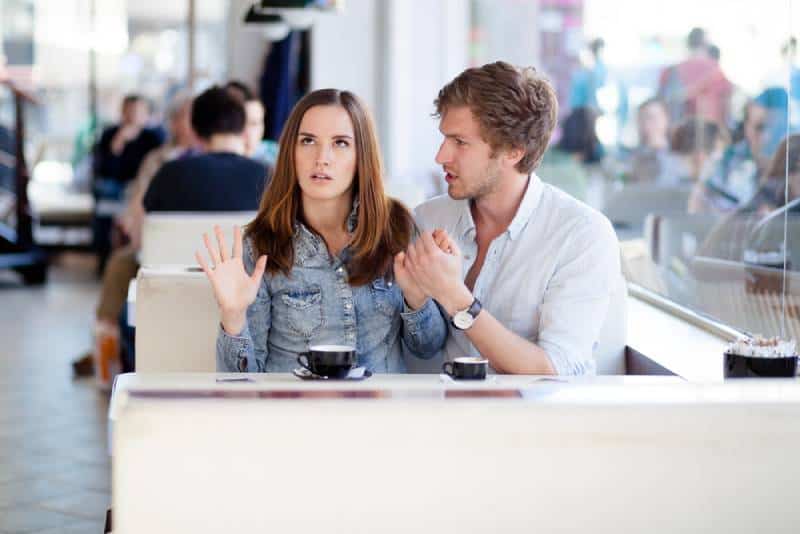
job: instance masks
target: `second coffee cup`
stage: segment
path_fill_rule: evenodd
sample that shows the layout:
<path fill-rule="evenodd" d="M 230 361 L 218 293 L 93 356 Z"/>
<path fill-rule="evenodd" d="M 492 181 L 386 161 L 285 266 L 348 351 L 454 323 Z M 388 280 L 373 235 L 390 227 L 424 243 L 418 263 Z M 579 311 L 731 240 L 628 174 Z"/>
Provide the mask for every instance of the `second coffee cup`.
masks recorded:
<path fill-rule="evenodd" d="M 316 375 L 331 378 L 345 378 L 356 363 L 356 352 L 354 347 L 339 345 L 317 345 L 309 347 L 309 351 L 298 354 L 297 362 L 303 367 Z"/>
<path fill-rule="evenodd" d="M 486 378 L 488 366 L 488 360 L 477 357 L 462 357 L 446 362 L 441 366 L 444 373 L 455 379 L 465 379 L 480 380 Z"/>

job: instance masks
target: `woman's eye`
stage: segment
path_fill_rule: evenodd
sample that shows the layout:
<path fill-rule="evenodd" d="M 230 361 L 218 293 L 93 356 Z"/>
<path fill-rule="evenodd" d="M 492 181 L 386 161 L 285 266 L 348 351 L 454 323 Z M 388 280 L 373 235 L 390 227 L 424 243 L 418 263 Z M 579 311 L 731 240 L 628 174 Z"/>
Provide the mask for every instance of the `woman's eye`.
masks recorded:
<path fill-rule="evenodd" d="M 313 139 L 309 137 L 301 137 L 300 140 L 300 144 L 304 145 L 308 145 L 313 143 Z"/>
<path fill-rule="evenodd" d="M 344 148 L 349 146 L 349 142 L 345 140 L 339 140 L 335 141 L 335 143 L 336 146 Z"/>

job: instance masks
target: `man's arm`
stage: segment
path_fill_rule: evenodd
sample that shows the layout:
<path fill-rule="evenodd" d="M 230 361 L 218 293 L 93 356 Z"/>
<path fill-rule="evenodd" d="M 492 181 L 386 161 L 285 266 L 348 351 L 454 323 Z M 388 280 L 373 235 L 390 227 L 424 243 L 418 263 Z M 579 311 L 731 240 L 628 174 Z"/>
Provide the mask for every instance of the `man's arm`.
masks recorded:
<path fill-rule="evenodd" d="M 487 310 L 483 309 L 478 315 L 471 327 L 464 332 L 472 343 L 496 371 L 503 373 L 522 374 L 556 374 L 556 370 L 553 366 L 546 352 L 538 345 L 517 335 L 502 324 Z M 472 304 L 474 297 L 461 278 L 461 252 L 452 239 L 446 247 L 436 246 L 429 232 L 425 232 L 414 246 L 413 274 L 429 294 L 443 306 L 448 315 L 452 317 L 457 311 L 466 309 Z M 441 248 L 449 248 L 452 252 L 448 254 L 443 253 Z"/>
<path fill-rule="evenodd" d="M 557 269 L 549 282 L 540 309 L 540 322 L 539 335 L 536 343 L 521 337 L 502 324 L 486 310 L 482 310 L 471 327 L 464 332 L 472 343 L 497 371 L 508 373 L 531 374 L 580 374 L 590 369 L 593 346 L 608 310 L 611 288 L 620 275 L 618 246 L 613 230 L 605 219 L 596 221 L 586 221 L 574 230 Z M 450 316 L 469 307 L 474 297 L 461 279 L 461 254 L 453 241 L 450 246 L 454 254 L 445 254 L 427 231 L 409 252 L 412 273 L 420 286 L 442 305 Z"/>

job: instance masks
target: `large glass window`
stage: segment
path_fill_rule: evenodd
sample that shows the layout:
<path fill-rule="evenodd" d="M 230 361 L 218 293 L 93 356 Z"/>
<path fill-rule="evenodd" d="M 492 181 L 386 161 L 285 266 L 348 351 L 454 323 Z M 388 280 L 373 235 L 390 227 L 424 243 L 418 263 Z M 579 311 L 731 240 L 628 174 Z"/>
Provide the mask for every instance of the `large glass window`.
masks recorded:
<path fill-rule="evenodd" d="M 654 0 L 558 0 L 483 2 L 473 1 L 472 64 L 482 63 L 496 48 L 511 49 L 545 72 L 555 85 L 560 101 L 560 122 L 538 174 L 543 179 L 604 212 L 613 223 L 622 245 L 627 280 L 745 332 L 800 338 L 800 225 L 800 82 L 796 41 L 791 29 L 800 29 L 800 8 L 795 1 L 760 3 L 744 0 L 676 0 L 667 6 Z M 527 21 L 524 39 L 510 28 L 509 20 Z M 531 6 L 535 6 L 535 22 L 529 22 Z"/>

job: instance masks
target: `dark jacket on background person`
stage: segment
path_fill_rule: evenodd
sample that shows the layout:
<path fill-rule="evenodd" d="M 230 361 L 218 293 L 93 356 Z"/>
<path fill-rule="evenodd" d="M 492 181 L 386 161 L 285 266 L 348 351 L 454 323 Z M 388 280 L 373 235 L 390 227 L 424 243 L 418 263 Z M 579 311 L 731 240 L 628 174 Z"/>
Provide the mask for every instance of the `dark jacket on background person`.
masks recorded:
<path fill-rule="evenodd" d="M 138 137 L 127 143 L 120 155 L 114 155 L 111 150 L 111 143 L 120 126 L 114 126 L 106 129 L 102 134 L 95 148 L 94 155 L 94 174 L 96 178 L 110 179 L 125 185 L 134 179 L 145 156 L 152 150 L 162 145 L 164 141 L 164 134 L 157 129 L 143 128 Z"/>
<path fill-rule="evenodd" d="M 257 211 L 261 196 L 271 176 L 271 170 L 256 161 L 233 153 L 217 152 L 188 157 L 166 163 L 158 172 L 149 186 L 143 200 L 145 211 Z"/>

